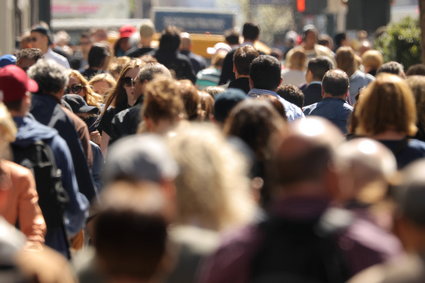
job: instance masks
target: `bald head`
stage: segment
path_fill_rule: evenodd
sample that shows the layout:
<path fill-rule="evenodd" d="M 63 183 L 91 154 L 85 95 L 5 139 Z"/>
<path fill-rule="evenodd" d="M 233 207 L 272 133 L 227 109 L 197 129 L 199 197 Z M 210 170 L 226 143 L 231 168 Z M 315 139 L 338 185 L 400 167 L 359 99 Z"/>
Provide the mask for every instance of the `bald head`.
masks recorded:
<path fill-rule="evenodd" d="M 271 186 L 276 189 L 286 191 L 289 187 L 294 192 L 300 184 L 313 183 L 318 186 L 325 186 L 325 177 L 334 166 L 335 152 L 336 148 L 344 139 L 339 130 L 329 122 L 324 119 L 317 117 L 308 117 L 308 118 L 296 121 L 290 125 L 289 134 L 282 142 L 273 161 L 272 161 L 269 169 Z M 316 191 L 315 194 L 328 193 L 324 191 Z"/>
<path fill-rule="evenodd" d="M 191 48 L 191 38 L 189 33 L 185 32 L 184 32 L 180 34 L 181 41 L 180 46 L 180 50 L 190 50 Z"/>

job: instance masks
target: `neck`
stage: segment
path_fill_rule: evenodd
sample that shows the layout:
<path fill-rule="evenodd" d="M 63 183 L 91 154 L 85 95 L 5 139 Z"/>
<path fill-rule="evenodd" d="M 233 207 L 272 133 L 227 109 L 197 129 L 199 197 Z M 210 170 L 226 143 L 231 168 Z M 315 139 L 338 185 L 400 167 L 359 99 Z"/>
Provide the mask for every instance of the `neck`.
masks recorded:
<path fill-rule="evenodd" d="M 243 78 L 249 78 L 249 75 L 243 75 L 236 73 L 235 76 L 236 79 Z"/>
<path fill-rule="evenodd" d="M 400 140 L 405 138 L 406 136 L 406 134 L 402 132 L 391 130 L 386 130 L 388 131 L 371 136 L 371 138 L 379 140 Z"/>
<path fill-rule="evenodd" d="M 333 96 L 333 95 L 328 93 L 324 93 L 323 96 L 323 98 L 336 98 L 344 100 L 346 99 L 346 95 L 345 94 L 343 95 L 337 96 Z"/>

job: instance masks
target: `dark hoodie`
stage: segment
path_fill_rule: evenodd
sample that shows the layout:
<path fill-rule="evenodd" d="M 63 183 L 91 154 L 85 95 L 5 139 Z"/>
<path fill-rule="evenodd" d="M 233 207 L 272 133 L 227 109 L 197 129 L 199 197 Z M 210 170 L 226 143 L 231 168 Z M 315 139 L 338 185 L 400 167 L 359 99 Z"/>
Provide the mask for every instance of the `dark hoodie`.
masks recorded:
<path fill-rule="evenodd" d="M 64 221 L 67 234 L 72 235 L 76 234 L 83 226 L 85 221 L 88 207 L 88 202 L 85 196 L 79 192 L 74 170 L 74 166 L 70 151 L 65 141 L 60 136 L 56 130 L 46 126 L 36 121 L 31 115 L 24 117 L 13 117 L 18 130 L 14 144 L 18 146 L 25 147 L 37 141 L 42 141 L 52 149 L 57 167 L 61 170 L 62 175 L 61 177 L 63 186 L 69 197 L 69 201 L 65 209 Z M 66 241 L 67 237 L 61 229 L 53 229 L 48 227 L 45 239 L 47 245 L 68 257 L 69 255 Z"/>

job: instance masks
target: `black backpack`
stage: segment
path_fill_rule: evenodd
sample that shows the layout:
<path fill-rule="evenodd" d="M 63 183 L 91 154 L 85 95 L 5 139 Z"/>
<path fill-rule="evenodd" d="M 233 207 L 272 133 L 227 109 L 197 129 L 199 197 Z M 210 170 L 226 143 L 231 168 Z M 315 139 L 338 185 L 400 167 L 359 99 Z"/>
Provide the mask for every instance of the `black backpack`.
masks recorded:
<path fill-rule="evenodd" d="M 308 221 L 293 220 L 270 217 L 259 224 L 260 231 L 264 236 L 262 243 L 254 257 L 251 263 L 250 283 L 279 283 L 283 282 L 298 283 L 342 283 L 347 281 L 350 277 L 346 263 L 340 250 L 337 245 L 337 236 L 350 225 L 353 219 L 351 213 L 345 210 L 330 208 L 322 217 Z"/>
<path fill-rule="evenodd" d="M 36 188 L 39 196 L 39 204 L 41 209 L 48 229 L 51 228 L 64 228 L 64 222 L 63 218 L 65 206 L 68 201 L 68 195 L 62 186 L 61 175 L 61 171 L 57 168 L 53 153 L 50 147 L 42 141 L 36 141 L 36 142 L 26 147 L 22 147 L 12 143 L 13 156 L 15 162 L 31 170 L 34 176 L 36 184 Z"/>

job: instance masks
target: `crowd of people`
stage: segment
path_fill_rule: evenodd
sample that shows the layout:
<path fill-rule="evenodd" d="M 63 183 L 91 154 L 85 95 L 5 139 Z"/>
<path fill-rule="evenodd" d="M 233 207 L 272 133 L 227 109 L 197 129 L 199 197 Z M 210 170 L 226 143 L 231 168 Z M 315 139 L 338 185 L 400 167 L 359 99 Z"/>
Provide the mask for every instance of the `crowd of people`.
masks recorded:
<path fill-rule="evenodd" d="M 234 30 L 225 33 L 225 40 L 208 49 L 211 61 L 192 52 L 191 35 L 171 26 L 162 31 L 158 41 L 154 41 L 155 27 L 148 20 L 138 27 L 123 26 L 115 43 L 109 43 L 106 31 L 100 29 L 81 34 L 78 48 L 70 47 L 66 32 L 53 35 L 45 24 L 38 25 L 22 36 L 19 49 L 0 58 L 0 282 L 152 282 L 295 282 L 425 282 L 425 176 L 425 78 L 425 64 L 410 66 L 405 74 L 403 65 L 397 62 L 384 62 L 382 54 L 372 46 L 363 32 L 356 43 L 342 34 L 335 36 L 335 46 L 331 38 L 319 34 L 315 26 L 307 25 L 299 37 L 291 31 L 287 36 L 291 43 L 285 50 L 267 55 L 255 45 L 260 36 L 260 26 L 245 22 L 240 35 Z"/>

